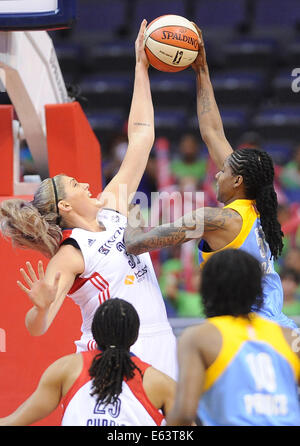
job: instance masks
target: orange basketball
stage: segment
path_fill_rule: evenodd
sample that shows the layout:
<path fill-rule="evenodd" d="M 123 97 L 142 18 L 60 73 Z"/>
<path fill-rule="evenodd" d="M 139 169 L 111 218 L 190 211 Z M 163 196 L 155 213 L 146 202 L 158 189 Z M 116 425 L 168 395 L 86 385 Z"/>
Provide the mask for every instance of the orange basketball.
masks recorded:
<path fill-rule="evenodd" d="M 150 64 L 158 70 L 168 72 L 175 72 L 184 70 L 192 64 L 198 55 L 199 44 L 198 40 L 199 36 L 196 28 L 189 20 L 181 16 L 175 15 L 164 15 L 154 20 L 146 27 L 144 39 L 145 51 Z"/>

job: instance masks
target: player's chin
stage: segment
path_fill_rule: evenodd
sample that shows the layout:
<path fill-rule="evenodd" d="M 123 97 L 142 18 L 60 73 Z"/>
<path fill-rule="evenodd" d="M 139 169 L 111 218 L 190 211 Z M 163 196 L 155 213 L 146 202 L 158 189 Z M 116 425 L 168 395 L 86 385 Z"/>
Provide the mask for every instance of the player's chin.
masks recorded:
<path fill-rule="evenodd" d="M 97 208 L 99 209 L 104 207 L 103 202 L 99 200 L 96 198 L 90 198 L 90 199 Z"/>

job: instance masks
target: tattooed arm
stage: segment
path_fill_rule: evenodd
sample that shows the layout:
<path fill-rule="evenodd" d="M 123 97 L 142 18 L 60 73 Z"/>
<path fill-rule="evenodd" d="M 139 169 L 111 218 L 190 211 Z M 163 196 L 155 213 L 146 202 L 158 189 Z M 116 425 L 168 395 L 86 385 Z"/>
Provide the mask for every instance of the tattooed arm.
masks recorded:
<path fill-rule="evenodd" d="M 172 223 L 164 224 L 145 232 L 141 226 L 128 224 L 125 231 L 124 240 L 127 252 L 136 255 L 158 249 L 179 245 L 193 239 L 198 239 L 203 238 L 213 245 L 212 249 L 220 249 L 229 243 L 236 237 L 240 230 L 241 226 L 241 217 L 234 211 L 230 209 L 214 208 L 204 207 L 206 208 L 200 208 L 186 215 Z M 212 242 L 214 238 L 216 243 Z"/>
<path fill-rule="evenodd" d="M 147 22 L 143 21 L 137 38 L 135 44 L 136 57 L 135 74 L 133 93 L 128 122 L 128 147 L 123 161 L 118 172 L 101 194 L 99 198 L 104 202 L 106 206 L 117 210 L 127 216 L 128 205 L 137 189 L 145 170 L 154 140 L 154 113 L 148 72 L 149 64 L 144 50 L 143 41 L 145 27 Z"/>
<path fill-rule="evenodd" d="M 206 59 L 205 49 L 201 30 L 194 24 L 197 28 L 199 33 L 201 42 L 200 45 L 199 54 L 192 66 L 196 74 L 197 102 L 197 112 L 199 125 L 201 136 L 208 148 L 211 158 L 219 169 L 221 170 L 225 159 L 232 152 L 232 148 L 226 138 L 224 131 L 223 125 L 217 104 L 215 98 L 213 88 L 210 79 L 209 71 Z"/>

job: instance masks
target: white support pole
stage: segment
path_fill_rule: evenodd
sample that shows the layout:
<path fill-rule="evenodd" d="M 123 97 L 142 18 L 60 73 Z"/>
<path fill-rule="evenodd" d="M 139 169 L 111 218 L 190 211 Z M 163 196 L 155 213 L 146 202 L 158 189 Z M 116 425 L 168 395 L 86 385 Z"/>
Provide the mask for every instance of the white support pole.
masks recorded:
<path fill-rule="evenodd" d="M 46 31 L 14 31 L 12 32 L 0 32 L 0 79 L 6 90 L 15 109 L 38 172 L 42 179 L 49 176 L 48 163 L 46 130 L 45 115 L 45 105 L 70 102 L 52 41 Z"/>

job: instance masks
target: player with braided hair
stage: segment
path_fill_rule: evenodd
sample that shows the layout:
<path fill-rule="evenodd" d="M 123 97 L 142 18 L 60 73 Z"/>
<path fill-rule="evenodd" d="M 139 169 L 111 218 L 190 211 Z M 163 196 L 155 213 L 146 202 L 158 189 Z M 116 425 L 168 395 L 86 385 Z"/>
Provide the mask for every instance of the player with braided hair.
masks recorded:
<path fill-rule="evenodd" d="M 264 304 L 259 312 L 263 316 L 289 327 L 296 328 L 296 324 L 282 313 L 283 292 L 279 275 L 275 272 L 273 262 L 281 253 L 283 232 L 277 219 L 277 197 L 273 186 L 274 176 L 274 169 L 271 157 L 262 150 L 244 148 L 234 151 L 225 136 L 221 117 L 216 103 L 207 65 L 204 46 L 201 32 L 198 27 L 200 38 L 200 53 L 193 65 L 197 81 L 197 112 L 201 135 L 208 148 L 211 157 L 220 170 L 216 175 L 217 199 L 225 206 L 221 208 L 205 207 L 194 211 L 171 224 L 165 224 L 144 233 L 141 227 L 128 226 L 125 232 L 125 242 L 127 251 L 135 255 L 160 248 L 177 245 L 193 239 L 201 239 L 199 246 L 199 262 L 202 266 L 216 252 L 229 248 L 245 250 L 258 259 L 264 272 L 263 285 Z"/>
<path fill-rule="evenodd" d="M 237 150 L 228 158 L 228 162 L 234 175 L 242 175 L 244 182 L 246 195 L 250 199 L 255 200 L 257 209 L 260 215 L 261 225 L 266 239 L 269 245 L 272 255 L 276 258 L 280 255 L 283 247 L 281 227 L 277 219 L 277 196 L 273 186 L 274 174 L 274 169 L 272 159 L 266 152 L 255 149 Z"/>
<path fill-rule="evenodd" d="M 47 416 L 61 403 L 63 407 L 62 426 L 153 426 L 162 424 L 165 416 L 170 411 L 174 401 L 176 384 L 170 377 L 159 371 L 130 352 L 131 347 L 135 342 L 138 336 L 140 325 L 138 313 L 130 303 L 122 299 L 116 298 L 107 301 L 100 305 L 96 311 L 92 323 L 92 330 L 94 338 L 97 343 L 97 349 L 65 356 L 52 363 L 44 373 L 35 392 L 13 413 L 4 418 L 0 418 L 0 426 L 16 426 L 29 425 Z"/>

